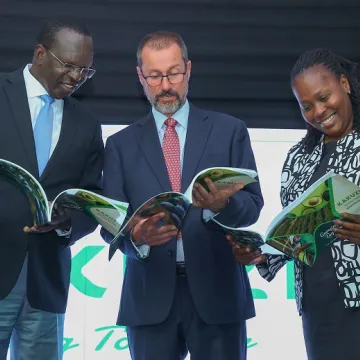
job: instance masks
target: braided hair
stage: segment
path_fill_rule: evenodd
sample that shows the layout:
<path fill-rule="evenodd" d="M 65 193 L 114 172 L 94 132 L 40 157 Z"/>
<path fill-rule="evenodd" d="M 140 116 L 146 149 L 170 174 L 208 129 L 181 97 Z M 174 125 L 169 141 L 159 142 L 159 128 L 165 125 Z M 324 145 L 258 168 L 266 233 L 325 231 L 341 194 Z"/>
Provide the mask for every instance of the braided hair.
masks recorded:
<path fill-rule="evenodd" d="M 338 55 L 334 54 L 331 50 L 322 48 L 310 50 L 301 55 L 294 65 L 291 71 L 290 77 L 292 85 L 297 76 L 313 66 L 322 65 L 335 75 L 339 80 L 343 74 L 347 79 L 350 86 L 350 99 L 352 107 L 353 117 L 353 128 L 360 131 L 360 86 L 356 72 L 356 64 Z M 311 153 L 321 137 L 322 133 L 306 122 L 307 132 L 304 141 L 306 152 Z"/>

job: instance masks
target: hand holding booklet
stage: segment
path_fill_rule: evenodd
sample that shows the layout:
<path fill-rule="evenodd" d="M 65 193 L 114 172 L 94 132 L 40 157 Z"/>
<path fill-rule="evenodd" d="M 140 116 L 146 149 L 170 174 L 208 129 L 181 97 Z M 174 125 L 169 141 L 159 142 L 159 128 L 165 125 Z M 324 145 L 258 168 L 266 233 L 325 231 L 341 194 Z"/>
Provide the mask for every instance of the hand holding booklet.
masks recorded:
<path fill-rule="evenodd" d="M 21 167 L 11 162 L 0 159 L 0 179 L 8 182 L 18 188 L 28 200 L 33 218 L 33 225 L 37 226 L 45 224 L 50 221 L 53 207 L 57 205 L 70 209 L 74 209 L 82 212 L 91 217 L 115 236 L 120 230 L 122 224 L 126 216 L 128 205 L 129 204 L 107 198 L 90 191 L 82 189 L 70 189 L 60 192 L 50 205 L 44 190 L 38 181 L 27 171 Z"/>
<path fill-rule="evenodd" d="M 157 223 L 157 226 L 174 225 L 180 231 L 184 220 L 193 201 L 192 191 L 195 183 L 199 183 L 207 190 L 209 190 L 204 178 L 209 178 L 215 185 L 218 189 L 231 187 L 237 184 L 242 184 L 246 185 L 256 181 L 257 174 L 254 170 L 236 168 L 218 167 L 214 168 L 208 168 L 200 172 L 195 176 L 184 194 L 172 191 L 159 194 L 148 200 L 136 210 L 132 216 L 127 220 L 119 233 L 115 236 L 110 245 L 109 256 L 110 260 L 119 246 L 122 236 L 126 234 L 142 219 L 150 217 L 161 212 L 166 215 Z"/>
<path fill-rule="evenodd" d="M 351 214 L 360 215 L 360 187 L 340 175 L 329 172 L 316 182 L 296 200 L 284 209 L 273 219 L 264 236 L 254 231 L 249 231 L 245 229 L 234 229 L 225 227 L 218 223 L 223 231 L 231 234 L 235 242 L 251 248 L 261 248 L 263 253 L 284 254 L 309 266 L 314 264 L 318 255 L 328 246 L 337 239 L 334 232 L 335 225 L 333 221 L 342 218 L 341 214 L 345 212 Z"/>

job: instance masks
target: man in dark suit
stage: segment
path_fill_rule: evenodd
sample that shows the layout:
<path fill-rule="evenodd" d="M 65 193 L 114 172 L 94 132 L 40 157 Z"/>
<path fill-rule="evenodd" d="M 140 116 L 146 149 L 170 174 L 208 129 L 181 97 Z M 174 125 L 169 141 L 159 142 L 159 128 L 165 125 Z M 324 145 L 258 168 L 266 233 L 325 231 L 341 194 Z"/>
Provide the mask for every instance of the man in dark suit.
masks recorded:
<path fill-rule="evenodd" d="M 234 227 L 247 226 L 257 221 L 263 202 L 259 182 L 244 187 L 240 184 L 218 191 L 212 182 L 208 180 L 209 192 L 197 184 L 193 192 L 194 201 L 181 230 L 181 237 L 176 236 L 178 231 L 170 225 L 158 228 L 156 224 L 163 214 L 140 220 L 128 234 L 121 238 L 119 247 L 127 257 L 118 324 L 126 325 L 131 355 L 134 360 L 168 360 L 183 359 L 189 351 L 193 360 L 244 360 L 246 356 L 246 320 L 255 316 L 253 300 L 245 267 L 236 262 L 224 235 L 208 219 L 215 216 L 218 222 Z M 151 113 L 136 123 L 108 138 L 105 150 L 104 175 L 104 195 L 129 203 L 130 214 L 155 194 L 173 190 L 184 192 L 197 172 L 209 167 L 222 166 L 256 169 L 247 129 L 242 121 L 227 115 L 198 109 L 187 101 L 187 94 L 191 68 L 184 42 L 178 34 L 166 32 L 157 32 L 144 37 L 138 48 L 138 75 L 147 97 L 152 106 Z M 102 228 L 103 238 L 109 242 L 113 238 Z"/>
<path fill-rule="evenodd" d="M 51 202 L 61 191 L 71 188 L 83 188 L 96 191 L 102 188 L 103 145 L 100 124 L 95 118 L 81 107 L 77 101 L 69 97 L 83 82 L 94 74 L 95 70 L 91 68 L 93 60 L 92 38 L 85 27 L 71 22 L 53 21 L 45 24 L 38 36 L 32 64 L 11 74 L 4 75 L 0 82 L 1 129 L 0 134 L 0 157 L 20 165 L 38 179 Z M 0 221 L 2 230 L 0 237 L 0 323 L 0 359 L 4 360 L 11 340 L 11 359 L 57 360 L 62 358 L 64 313 L 66 309 L 71 265 L 71 254 L 69 246 L 82 237 L 95 230 L 97 223 L 78 212 L 66 212 L 59 208 L 54 222 L 30 230 L 34 233 L 24 233 L 23 228 L 32 224 L 29 204 L 17 188 L 0 180 Z"/>

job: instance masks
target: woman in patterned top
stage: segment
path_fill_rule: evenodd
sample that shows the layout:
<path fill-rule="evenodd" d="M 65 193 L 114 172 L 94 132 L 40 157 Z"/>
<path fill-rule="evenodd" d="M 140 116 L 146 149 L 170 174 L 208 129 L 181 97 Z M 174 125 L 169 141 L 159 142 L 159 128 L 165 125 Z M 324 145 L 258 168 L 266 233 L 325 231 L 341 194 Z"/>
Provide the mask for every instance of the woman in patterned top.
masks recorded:
<path fill-rule="evenodd" d="M 327 172 L 332 171 L 344 176 L 360 186 L 360 89 L 355 70 L 355 64 L 325 49 L 316 49 L 304 53 L 296 62 L 291 72 L 291 85 L 307 127 L 307 135 L 289 151 L 283 169 L 281 181 L 281 201 L 284 208 L 297 198 L 312 184 Z M 345 360 L 360 359 L 360 342 L 358 338 L 360 331 L 360 216 L 344 214 L 344 220 L 335 222 L 343 228 L 336 228 L 337 240 L 318 256 L 313 267 L 306 267 L 295 261 L 295 287 L 297 306 L 302 317 L 304 336 L 308 359 L 313 360 Z M 236 245 L 228 236 L 237 260 L 244 264 L 257 264 L 260 275 L 270 282 L 289 259 L 285 256 L 261 255 L 259 251 L 252 252 Z"/>

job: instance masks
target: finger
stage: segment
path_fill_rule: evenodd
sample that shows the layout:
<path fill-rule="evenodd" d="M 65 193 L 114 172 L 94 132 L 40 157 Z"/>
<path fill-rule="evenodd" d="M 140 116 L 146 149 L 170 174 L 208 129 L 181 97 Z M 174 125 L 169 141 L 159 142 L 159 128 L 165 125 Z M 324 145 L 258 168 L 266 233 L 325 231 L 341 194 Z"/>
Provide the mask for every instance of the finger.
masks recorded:
<path fill-rule="evenodd" d="M 219 192 L 218 188 L 217 188 L 212 180 L 208 178 L 205 178 L 205 181 L 209 189 L 210 193 L 214 196 L 216 196 Z"/>
<path fill-rule="evenodd" d="M 199 208 L 204 208 L 204 203 L 202 198 L 200 199 L 201 198 L 196 198 L 193 194 L 193 198 L 192 205 Z"/>
<path fill-rule="evenodd" d="M 336 237 L 343 239 L 356 239 L 360 240 L 360 233 L 345 229 L 335 229 Z"/>
<path fill-rule="evenodd" d="M 232 193 L 235 193 L 240 190 L 244 188 L 245 185 L 241 183 L 237 184 L 235 184 L 232 188 L 234 192 Z"/>
<path fill-rule="evenodd" d="M 360 245 L 360 238 L 349 235 L 345 236 L 341 235 L 337 235 L 337 239 L 342 240 L 347 240 L 358 245 Z"/>
<path fill-rule="evenodd" d="M 249 263 L 249 265 L 254 265 L 264 262 L 264 256 L 263 255 L 256 258 Z"/>
<path fill-rule="evenodd" d="M 65 208 L 61 207 L 63 206 L 58 206 L 56 209 L 57 216 L 62 216 L 63 218 L 66 214 Z"/>
<path fill-rule="evenodd" d="M 149 227 L 155 227 L 156 223 L 165 216 L 165 213 L 163 212 L 161 212 L 157 214 L 152 216 L 144 221 L 143 224 L 144 226 Z"/>
<path fill-rule="evenodd" d="M 344 218 L 345 219 L 352 221 L 358 224 L 360 224 L 360 216 L 358 215 L 346 213 L 343 213 L 341 214 Z"/>
<path fill-rule="evenodd" d="M 250 265 L 251 262 L 254 261 L 255 257 L 245 256 L 235 256 L 235 259 L 242 264 L 246 265 Z"/>
<path fill-rule="evenodd" d="M 237 192 L 243 188 L 245 186 L 242 184 L 235 184 L 234 186 L 227 188 L 221 189 L 220 192 L 222 194 L 222 198 L 227 197 L 225 198 L 230 198 L 232 196 Z"/>
<path fill-rule="evenodd" d="M 232 235 L 228 234 L 226 234 L 226 239 L 230 241 L 233 241 L 233 239 Z"/>
<path fill-rule="evenodd" d="M 152 239 L 148 242 L 146 243 L 150 246 L 158 246 L 162 245 L 166 243 L 172 239 L 172 237 L 165 237 L 167 238 L 159 239 Z"/>
<path fill-rule="evenodd" d="M 31 232 L 34 233 L 41 234 L 50 232 L 56 229 L 53 227 L 49 228 L 51 227 L 43 227 L 41 228 L 36 229 L 38 230 Z"/>
<path fill-rule="evenodd" d="M 147 244 L 151 245 L 150 246 L 163 244 L 164 243 L 170 240 L 176 236 L 177 234 L 177 232 L 172 232 L 174 233 L 168 233 L 162 234 L 155 236 L 153 236 L 147 239 Z"/>
<path fill-rule="evenodd" d="M 236 243 L 231 235 L 226 235 L 226 238 L 229 243 L 233 246 L 239 246 L 240 248 L 240 245 Z"/>
<path fill-rule="evenodd" d="M 200 195 L 204 200 L 205 201 L 210 201 L 210 200 L 213 196 L 201 185 L 197 183 L 196 184 L 196 189 Z"/>
<path fill-rule="evenodd" d="M 37 227 L 32 227 L 25 230 L 25 228 L 24 227 L 24 231 L 30 234 L 37 234 L 46 233 L 51 231 L 55 229 L 54 227 L 44 226 L 35 226 Z"/>
<path fill-rule="evenodd" d="M 199 190 L 199 189 L 196 188 L 198 187 L 194 187 L 193 190 L 193 197 L 195 200 L 196 201 L 201 203 L 204 199 Z"/>
<path fill-rule="evenodd" d="M 232 240 L 228 240 L 229 244 L 234 248 L 241 248 L 241 245 L 236 242 Z"/>
<path fill-rule="evenodd" d="M 341 226 L 345 229 L 347 229 L 356 232 L 360 232 L 360 224 L 354 223 L 349 222 L 340 220 L 336 220 L 334 221 L 336 225 Z M 337 232 L 337 230 L 341 230 L 342 229 L 335 228 L 335 232 Z"/>
<path fill-rule="evenodd" d="M 29 233 L 34 230 L 36 230 L 34 228 L 36 227 L 32 226 L 34 227 L 25 226 L 23 229 L 24 232 Z"/>
<path fill-rule="evenodd" d="M 197 199 L 196 201 L 193 197 L 192 205 L 195 207 L 197 207 L 201 208 L 201 201 L 200 203 Z"/>
<path fill-rule="evenodd" d="M 247 247 L 245 247 L 235 246 L 233 249 L 237 255 L 242 256 L 246 256 L 251 255 L 251 249 Z"/>
<path fill-rule="evenodd" d="M 236 250 L 239 254 L 247 256 L 256 257 L 261 255 L 261 249 L 257 248 L 255 248 L 255 249 L 248 246 L 246 247 L 241 247 Z"/>
<path fill-rule="evenodd" d="M 140 219 L 133 227 L 134 230 L 142 227 L 142 225 L 149 219 L 147 218 L 143 218 L 145 219 Z"/>
<path fill-rule="evenodd" d="M 174 233 L 175 231 L 175 235 L 178 231 L 178 229 L 173 225 L 166 225 L 159 227 L 155 227 L 148 232 L 151 233 L 151 236 L 164 235 L 162 234 L 170 233 Z"/>

